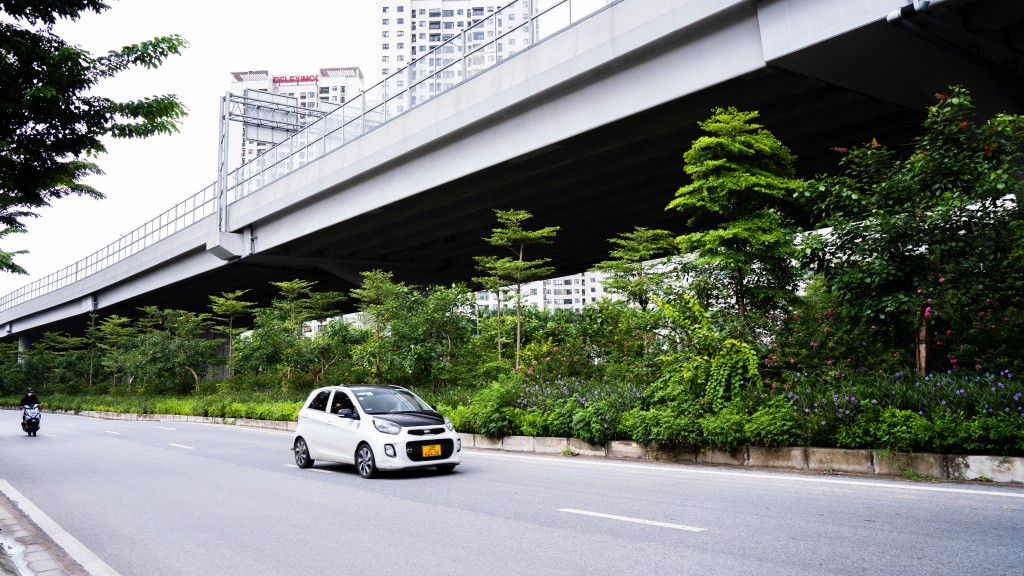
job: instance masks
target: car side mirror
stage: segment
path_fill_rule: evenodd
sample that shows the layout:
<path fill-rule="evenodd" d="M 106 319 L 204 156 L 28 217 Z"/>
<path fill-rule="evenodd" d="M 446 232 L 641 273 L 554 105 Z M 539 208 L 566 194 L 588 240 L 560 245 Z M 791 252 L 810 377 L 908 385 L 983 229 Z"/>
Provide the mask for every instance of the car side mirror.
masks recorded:
<path fill-rule="evenodd" d="M 351 408 L 342 408 L 338 410 L 337 415 L 342 418 L 359 419 L 359 417 L 355 410 Z"/>

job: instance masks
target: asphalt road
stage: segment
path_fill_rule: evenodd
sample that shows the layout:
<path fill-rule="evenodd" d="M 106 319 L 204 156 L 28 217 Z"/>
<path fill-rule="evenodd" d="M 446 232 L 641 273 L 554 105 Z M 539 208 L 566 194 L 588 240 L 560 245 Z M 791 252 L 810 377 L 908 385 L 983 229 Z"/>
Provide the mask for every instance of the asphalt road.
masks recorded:
<path fill-rule="evenodd" d="M 234 575 L 331 574 L 454 575 L 525 574 L 864 575 L 1024 575 L 1024 487 L 883 480 L 467 450 L 457 471 L 447 476 L 428 471 L 385 474 L 377 480 L 362 480 L 351 467 L 318 463 L 311 471 L 293 467 L 290 434 L 237 427 L 180 423 L 110 421 L 46 413 L 38 438 L 20 432 L 18 411 L 0 411 L 0 477 L 122 576 L 210 574 Z"/>

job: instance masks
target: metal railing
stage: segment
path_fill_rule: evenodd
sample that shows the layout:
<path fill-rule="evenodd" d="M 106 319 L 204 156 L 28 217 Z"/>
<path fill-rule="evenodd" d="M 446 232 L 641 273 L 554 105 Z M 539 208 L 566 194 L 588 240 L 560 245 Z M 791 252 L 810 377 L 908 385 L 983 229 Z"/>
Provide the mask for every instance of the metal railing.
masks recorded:
<path fill-rule="evenodd" d="M 94 274 L 105 268 L 123 260 L 206 217 L 216 213 L 216 187 L 213 183 L 184 201 L 178 204 L 96 252 L 57 272 L 44 277 L 0 298 L 0 310 L 4 310 L 74 283 Z"/>
<path fill-rule="evenodd" d="M 572 26 L 584 18 L 622 0 L 550 0 L 550 6 L 541 8 L 542 0 L 516 0 L 449 38 L 440 45 L 363 92 L 336 110 L 228 174 L 225 197 L 230 204 L 343 146 L 408 111 L 492 68 L 514 55 Z M 0 311 L 7 309 L 81 280 L 138 252 L 198 221 L 217 212 L 215 183 L 83 260 L 0 298 Z"/>

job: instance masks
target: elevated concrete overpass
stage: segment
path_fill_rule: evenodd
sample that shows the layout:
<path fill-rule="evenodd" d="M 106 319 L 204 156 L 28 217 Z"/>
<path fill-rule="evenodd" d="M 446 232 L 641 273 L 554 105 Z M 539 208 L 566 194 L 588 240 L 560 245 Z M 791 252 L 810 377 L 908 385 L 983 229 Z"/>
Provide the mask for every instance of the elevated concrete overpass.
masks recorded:
<path fill-rule="evenodd" d="M 970 88 L 982 112 L 1021 112 L 1024 83 L 1017 61 L 1024 47 L 1022 2 L 998 0 L 949 1 L 906 6 L 906 0 L 620 0 L 369 131 L 263 185 L 234 188 L 224 215 L 196 208 L 194 222 L 110 266 L 37 295 L 0 303 L 0 338 L 32 337 L 45 330 L 76 330 L 91 312 L 129 314 L 143 304 L 206 311 L 209 295 L 242 288 L 254 289 L 248 298 L 264 301 L 273 293 L 268 281 L 302 278 L 317 280 L 319 289 L 347 290 L 356 284 L 359 271 L 378 268 L 394 272 L 396 279 L 419 285 L 468 280 L 475 274 L 472 257 L 492 252 L 482 240 L 494 226 L 493 209 L 524 208 L 535 215 L 532 226 L 562 226 L 556 243 L 538 254 L 552 258 L 560 274 L 578 272 L 607 257 L 609 238 L 640 225 L 680 231 L 685 216 L 664 210 L 677 188 L 686 183 L 681 156 L 699 134 L 696 123 L 718 105 L 760 110 L 762 123 L 798 154 L 801 177 L 834 169 L 838 158 L 831 148 L 877 140 L 898 148 L 908 143 L 937 92 L 956 82 Z"/>

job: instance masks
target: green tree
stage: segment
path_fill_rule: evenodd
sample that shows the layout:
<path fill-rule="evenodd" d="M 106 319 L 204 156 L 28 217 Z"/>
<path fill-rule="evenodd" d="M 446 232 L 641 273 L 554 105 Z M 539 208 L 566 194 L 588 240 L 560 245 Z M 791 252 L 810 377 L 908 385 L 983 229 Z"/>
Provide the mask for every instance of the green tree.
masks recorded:
<path fill-rule="evenodd" d="M 356 302 L 357 309 L 365 315 L 369 322 L 371 333 L 361 350 L 361 356 L 368 360 L 373 381 L 378 384 L 386 382 L 386 375 L 395 364 L 405 364 L 409 368 L 409 356 L 396 349 L 397 339 L 393 337 L 396 333 L 394 327 L 401 324 L 403 319 L 413 308 L 413 290 L 403 283 L 392 281 L 392 273 L 379 270 L 361 272 L 363 279 L 361 286 L 351 291 L 350 295 Z M 409 369 L 401 371 L 408 373 Z"/>
<path fill-rule="evenodd" d="M 678 238 L 682 252 L 695 254 L 694 265 L 698 275 L 704 277 L 704 287 L 724 286 L 736 318 L 735 336 L 744 342 L 752 338 L 751 317 L 762 317 L 779 308 L 792 297 L 797 281 L 792 234 L 793 226 L 780 209 L 789 205 L 800 183 L 795 177 L 794 156 L 775 136 L 754 121 L 759 115 L 754 111 L 741 111 L 731 108 L 715 108 L 711 116 L 698 124 L 707 135 L 699 137 L 684 155 L 686 173 L 691 177 L 691 183 L 680 188 L 668 207 L 682 212 L 688 217 L 688 225 L 693 229 L 704 217 L 720 223 L 713 229 L 693 231 Z"/>
<path fill-rule="evenodd" d="M 4 121 L 0 123 L 0 238 L 25 230 L 25 219 L 37 216 L 35 211 L 68 194 L 101 198 L 103 193 L 84 183 L 86 176 L 103 173 L 93 159 L 106 150 L 101 138 L 139 138 L 175 132 L 186 110 L 174 94 L 121 102 L 98 95 L 93 90 L 102 81 L 133 67 L 157 68 L 187 45 L 178 35 L 160 37 L 94 56 L 82 48 L 70 45 L 51 31 L 58 19 L 76 20 L 86 11 L 101 13 L 110 7 L 101 0 L 60 0 L 48 2 L 25 0 L 4 0 L 0 5 L 4 17 L 0 21 L 0 78 L 5 79 L 0 104 Z M 13 261 L 18 253 L 0 251 L 0 271 L 27 273 Z"/>
<path fill-rule="evenodd" d="M 223 341 L 209 337 L 214 323 L 210 314 L 197 314 L 192 312 L 148 306 L 141 309 L 145 316 L 136 323 L 142 329 L 136 341 L 137 353 L 147 360 L 139 372 L 147 388 L 158 393 L 172 392 L 181 393 L 187 391 L 190 386 L 197 392 L 210 367 L 222 361 L 218 353 Z"/>
<path fill-rule="evenodd" d="M 485 276 L 474 277 L 473 281 L 480 285 L 484 291 L 495 294 L 496 299 L 495 318 L 497 360 L 500 364 L 502 357 L 502 325 L 503 299 L 507 291 L 506 283 L 498 274 L 498 258 L 493 256 L 478 256 L 474 258 L 477 262 L 476 267 Z"/>
<path fill-rule="evenodd" d="M 912 151 L 904 157 L 875 142 L 842 152 L 841 175 L 817 179 L 805 187 L 799 197 L 816 213 L 818 227 L 831 229 L 825 234 L 808 235 L 803 248 L 804 262 L 823 274 L 830 288 L 851 313 L 849 321 L 859 325 L 887 326 L 898 349 L 914 348 L 916 372 L 922 374 L 938 362 L 928 360 L 937 327 L 943 326 L 941 341 L 969 329 L 963 322 L 948 323 L 966 310 L 984 313 L 991 310 L 990 302 L 1002 300 L 1002 307 L 1020 304 L 1020 281 L 1007 282 L 1022 275 L 1018 244 L 1010 240 L 1020 237 L 1020 212 L 1012 208 L 1021 192 L 1024 140 L 1024 116 L 1000 114 L 978 124 L 969 92 L 954 86 L 949 94 L 936 94 L 937 103 L 929 108 L 922 135 L 914 139 Z"/>
<path fill-rule="evenodd" d="M 528 212 L 520 210 L 495 210 L 499 225 L 485 241 L 494 246 L 505 248 L 513 254 L 492 260 L 488 263 L 488 270 L 505 285 L 514 286 L 517 322 L 516 339 L 516 358 L 514 367 L 517 371 L 520 366 L 522 319 L 522 285 L 550 275 L 554 272 L 554 268 L 546 265 L 551 260 L 546 257 L 527 261 L 525 254 L 527 246 L 538 246 L 552 243 L 560 227 L 547 227 L 536 230 L 527 230 L 521 225 L 533 216 Z"/>
<path fill-rule="evenodd" d="M 227 364 L 229 368 L 229 374 L 234 351 L 234 345 L 236 338 L 247 328 L 235 326 L 235 320 L 250 315 L 255 304 L 256 303 L 240 300 L 250 290 L 239 290 L 234 292 L 223 293 L 219 296 L 210 295 L 211 302 L 210 307 L 218 320 L 224 323 L 221 328 L 223 332 L 227 337 Z"/>
<path fill-rule="evenodd" d="M 100 341 L 99 346 L 102 351 L 102 364 L 109 374 L 111 379 L 111 390 L 115 389 L 120 382 L 126 384 L 127 391 L 131 391 L 131 386 L 143 362 L 132 343 L 139 333 L 130 318 L 117 315 L 112 315 L 103 319 L 98 326 Z"/>
<path fill-rule="evenodd" d="M 634 231 L 622 233 L 619 238 L 614 238 L 609 241 L 618 246 L 609 253 L 612 259 L 595 264 L 594 269 L 610 274 L 604 281 L 604 287 L 609 292 L 622 295 L 627 301 L 645 311 L 649 309 L 652 295 L 659 294 L 668 279 L 669 256 L 675 254 L 677 250 L 672 232 L 662 230 L 652 230 L 638 226 Z"/>

